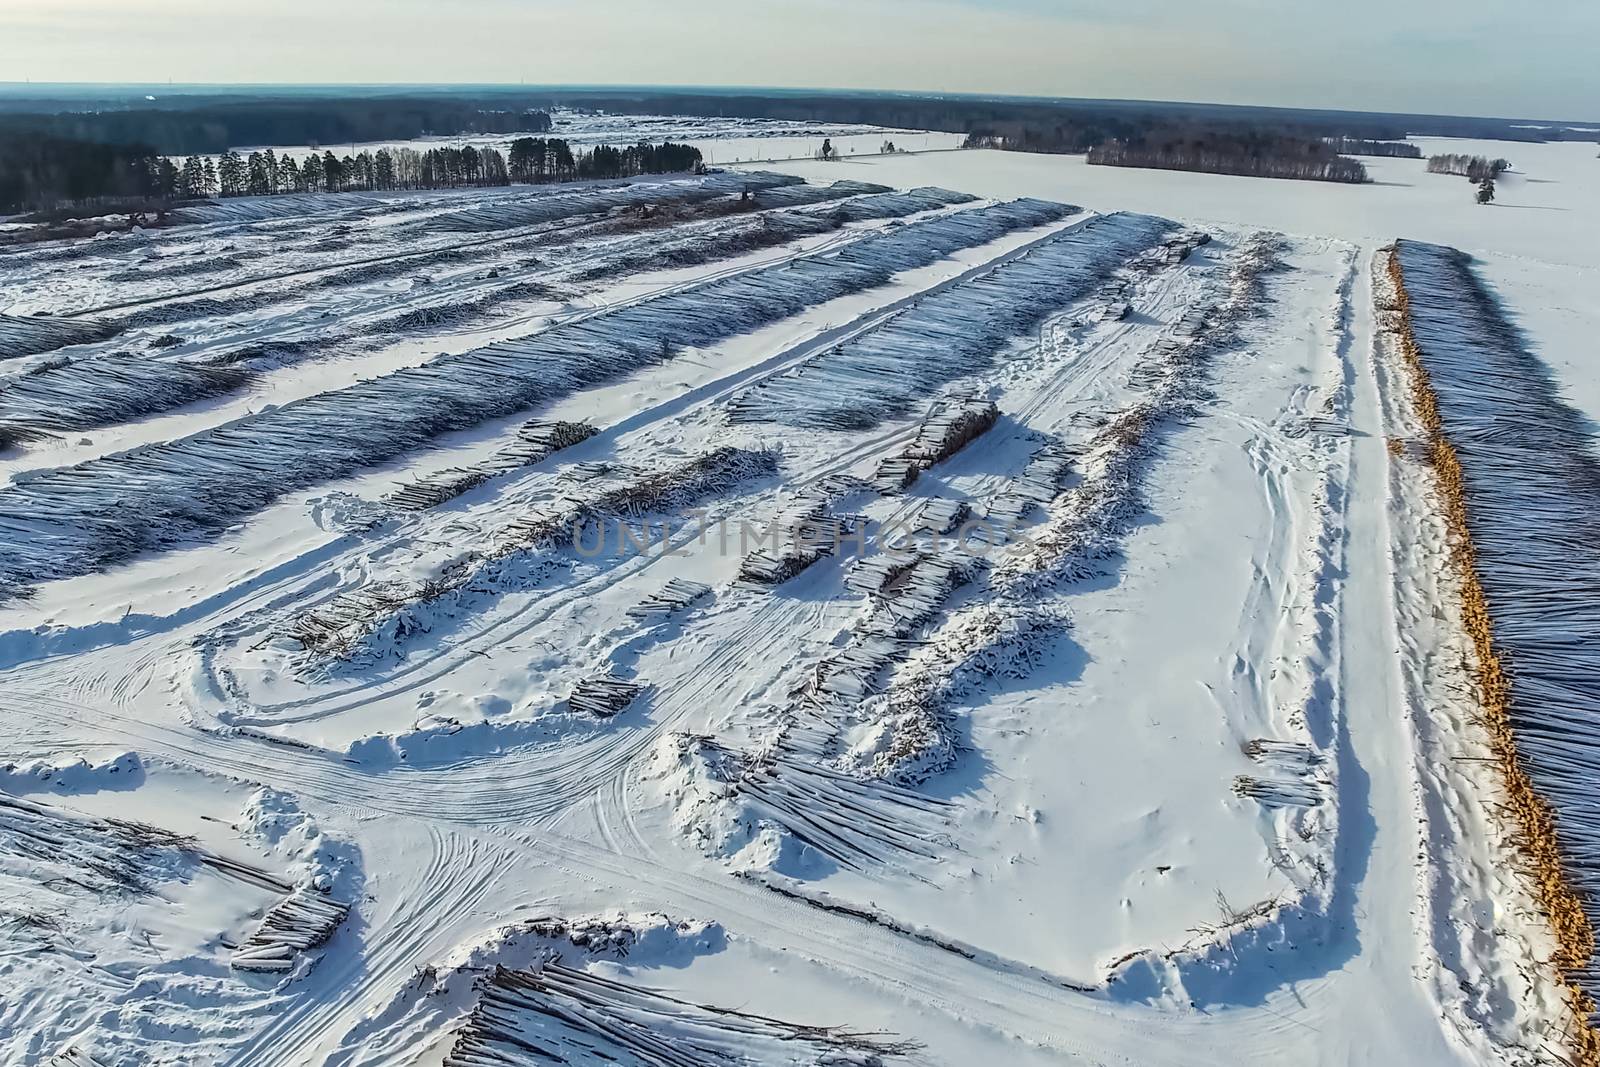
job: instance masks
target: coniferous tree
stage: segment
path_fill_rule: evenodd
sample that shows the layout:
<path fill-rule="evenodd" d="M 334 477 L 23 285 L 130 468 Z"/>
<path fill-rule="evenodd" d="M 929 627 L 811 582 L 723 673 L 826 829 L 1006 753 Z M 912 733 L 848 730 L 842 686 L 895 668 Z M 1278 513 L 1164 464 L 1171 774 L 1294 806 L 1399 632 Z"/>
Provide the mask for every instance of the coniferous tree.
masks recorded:
<path fill-rule="evenodd" d="M 396 184 L 396 174 L 393 154 L 387 149 L 380 149 L 375 155 L 373 163 L 374 169 L 374 183 L 378 189 L 387 190 L 395 188 Z"/>
<path fill-rule="evenodd" d="M 216 162 L 217 189 L 222 197 L 231 197 L 242 195 L 246 185 L 246 169 L 243 159 L 235 152 L 230 149 L 219 156 Z"/>
<path fill-rule="evenodd" d="M 323 191 L 325 187 L 324 162 L 322 157 L 313 152 L 307 156 L 301 168 L 302 179 L 301 186 L 305 191 L 314 193 Z"/>
<path fill-rule="evenodd" d="M 156 184 L 158 195 L 165 199 L 171 199 L 180 194 L 181 190 L 181 175 L 176 165 L 170 158 L 163 156 L 156 160 Z"/>
<path fill-rule="evenodd" d="M 185 160 L 181 174 L 180 188 L 183 196 L 193 198 L 205 197 L 205 179 L 203 165 L 198 156 L 190 156 Z"/>
<path fill-rule="evenodd" d="M 329 150 L 325 150 L 321 160 L 322 168 L 323 182 L 327 192 L 339 192 L 343 187 L 343 168 L 339 159 Z"/>
<path fill-rule="evenodd" d="M 254 196 L 268 195 L 272 191 L 265 157 L 260 151 L 252 151 L 247 159 L 245 188 L 247 193 Z"/>

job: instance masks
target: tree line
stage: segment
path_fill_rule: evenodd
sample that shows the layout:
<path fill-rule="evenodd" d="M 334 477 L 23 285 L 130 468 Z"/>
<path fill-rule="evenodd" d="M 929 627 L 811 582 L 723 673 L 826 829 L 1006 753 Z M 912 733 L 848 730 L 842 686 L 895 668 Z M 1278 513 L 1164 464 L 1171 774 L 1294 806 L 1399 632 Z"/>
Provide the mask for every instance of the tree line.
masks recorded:
<path fill-rule="evenodd" d="M 1178 170 L 1219 174 L 1354 183 L 1365 183 L 1371 180 L 1363 163 L 1339 155 L 1324 140 L 1261 132 L 1206 129 L 1179 129 L 1166 131 L 1153 131 L 1130 140 L 1115 140 L 1089 148 L 1087 155 L 1088 164 Z"/>
<path fill-rule="evenodd" d="M 1480 184 L 1486 180 L 1492 180 L 1511 168 L 1510 162 L 1502 158 L 1490 159 L 1480 155 L 1454 154 L 1442 154 L 1429 157 L 1426 170 L 1430 173 L 1464 176 L 1474 183 Z"/>
<path fill-rule="evenodd" d="M 576 181 L 700 170 L 702 153 L 692 146 L 668 142 L 617 147 L 604 145 L 575 152 L 565 139 L 521 137 L 511 142 L 508 154 L 487 146 L 442 147 L 420 151 L 402 146 L 339 156 L 329 151 L 309 154 L 303 161 L 267 149 L 243 155 L 230 150 L 214 159 L 191 156 L 180 165 L 164 156 L 155 162 L 154 194 L 165 199 L 274 195 L 282 193 L 361 192 Z"/>
<path fill-rule="evenodd" d="M 0 133 L 0 212 L 9 213 L 71 206 L 129 210 L 153 210 L 186 200 L 222 197 L 450 188 L 633 177 L 639 175 L 702 170 L 701 152 L 693 146 L 668 142 L 617 147 L 603 145 L 575 151 L 565 139 L 522 137 L 510 142 L 509 155 L 493 147 L 460 146 L 419 150 L 403 146 L 339 155 L 327 150 L 297 159 L 269 148 L 242 154 L 230 149 L 213 158 L 193 155 L 179 161 L 142 146 L 116 146 L 32 135 L 10 136 Z"/>
<path fill-rule="evenodd" d="M 1422 152 L 1419 146 L 1405 142 L 1398 142 L 1349 137 L 1325 138 L 1333 150 L 1341 154 L 1378 157 L 1422 159 Z"/>

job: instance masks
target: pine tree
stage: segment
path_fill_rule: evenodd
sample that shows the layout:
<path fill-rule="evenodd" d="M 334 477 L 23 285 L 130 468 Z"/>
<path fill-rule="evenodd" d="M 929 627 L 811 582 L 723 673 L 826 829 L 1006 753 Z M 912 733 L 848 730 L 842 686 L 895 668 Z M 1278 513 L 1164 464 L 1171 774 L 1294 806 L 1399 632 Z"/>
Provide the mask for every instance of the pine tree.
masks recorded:
<path fill-rule="evenodd" d="M 388 149 L 379 149 L 374 158 L 374 181 L 377 188 L 383 190 L 394 189 L 396 182 L 394 158 Z"/>
<path fill-rule="evenodd" d="M 181 180 L 179 184 L 182 195 L 191 198 L 197 198 L 205 196 L 205 182 L 204 167 L 199 157 L 191 156 L 185 160 L 181 174 Z"/>
<path fill-rule="evenodd" d="M 302 179 L 301 187 L 308 192 L 322 192 L 325 187 L 325 180 L 323 158 L 313 153 L 306 157 L 301 169 Z"/>
<path fill-rule="evenodd" d="M 157 188 L 160 196 L 165 199 L 170 199 L 182 192 L 182 179 L 178 169 L 171 159 L 163 156 L 157 160 Z"/>
<path fill-rule="evenodd" d="M 1496 194 L 1495 183 L 1492 178 L 1484 178 L 1478 186 L 1475 195 L 1476 202 L 1481 205 L 1486 205 L 1493 202 Z"/>
<path fill-rule="evenodd" d="M 224 152 L 217 160 L 216 170 L 218 191 L 222 197 L 232 197 L 241 195 L 244 191 L 246 183 L 246 169 L 243 159 L 231 149 Z"/>
<path fill-rule="evenodd" d="M 245 186 L 246 191 L 249 195 L 258 196 L 270 194 L 271 190 L 265 159 L 260 151 L 252 151 L 247 159 Z"/>

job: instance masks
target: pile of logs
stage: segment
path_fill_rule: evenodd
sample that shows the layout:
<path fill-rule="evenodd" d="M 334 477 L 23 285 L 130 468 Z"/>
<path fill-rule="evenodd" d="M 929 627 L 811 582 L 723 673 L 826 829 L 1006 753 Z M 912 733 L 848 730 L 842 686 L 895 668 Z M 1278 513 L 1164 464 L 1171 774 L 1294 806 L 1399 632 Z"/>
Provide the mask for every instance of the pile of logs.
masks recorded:
<path fill-rule="evenodd" d="M 627 708 L 644 689 L 643 685 L 627 681 L 608 674 L 602 674 L 585 679 L 576 685 L 568 698 L 568 705 L 573 710 L 600 718 L 610 718 Z"/>
<path fill-rule="evenodd" d="M 628 609 L 627 616 L 641 622 L 657 622 L 676 614 L 711 592 L 711 586 L 679 578 L 672 578 L 661 589 L 651 594 L 640 603 Z"/>
<path fill-rule="evenodd" d="M 950 457 L 998 422 L 999 412 L 993 401 L 976 399 L 970 394 L 956 394 L 933 403 L 910 444 L 897 456 L 887 458 L 881 462 L 873 479 L 873 486 L 886 495 L 901 492 L 913 484 L 921 472 Z"/>
<path fill-rule="evenodd" d="M 513 441 L 477 466 L 448 468 L 404 485 L 385 498 L 385 502 L 401 510 L 418 511 L 429 509 L 456 497 L 498 476 L 542 460 L 555 452 L 582 442 L 597 433 L 595 428 L 585 423 L 533 420 L 520 427 Z"/>

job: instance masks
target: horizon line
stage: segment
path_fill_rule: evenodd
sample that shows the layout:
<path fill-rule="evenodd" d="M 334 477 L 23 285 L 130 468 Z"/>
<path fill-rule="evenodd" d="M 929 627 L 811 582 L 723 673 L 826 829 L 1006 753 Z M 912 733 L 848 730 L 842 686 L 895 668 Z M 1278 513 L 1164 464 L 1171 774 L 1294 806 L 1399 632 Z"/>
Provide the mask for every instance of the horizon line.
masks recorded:
<path fill-rule="evenodd" d="M 57 88 L 198 89 L 397 89 L 402 88 L 447 90 L 486 89 L 515 92 L 546 91 L 588 92 L 614 91 L 688 95 L 696 92 L 809 94 L 821 96 L 867 96 L 1067 104 L 1148 105 L 1398 118 L 1459 119 L 1537 124 L 1557 128 L 1600 128 L 1600 119 L 1591 120 L 1459 114 L 1399 110 L 1379 111 L 1328 106 L 1311 107 L 1269 104 L 1126 97 L 1081 97 L 989 92 L 760 85 L 581 83 L 560 83 L 355 81 L 279 82 L 68 81 L 0 80 L 0 92 L 18 88 L 37 89 Z"/>

